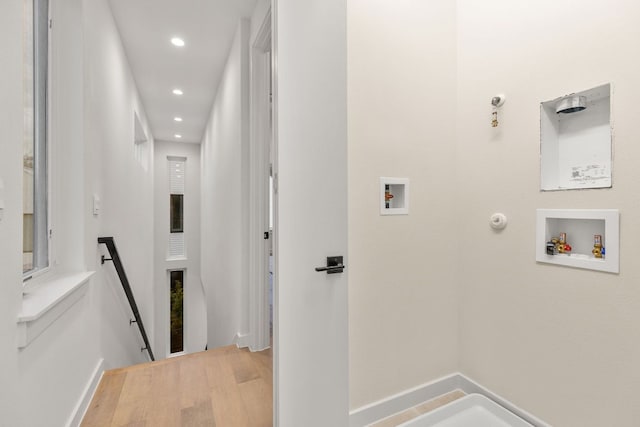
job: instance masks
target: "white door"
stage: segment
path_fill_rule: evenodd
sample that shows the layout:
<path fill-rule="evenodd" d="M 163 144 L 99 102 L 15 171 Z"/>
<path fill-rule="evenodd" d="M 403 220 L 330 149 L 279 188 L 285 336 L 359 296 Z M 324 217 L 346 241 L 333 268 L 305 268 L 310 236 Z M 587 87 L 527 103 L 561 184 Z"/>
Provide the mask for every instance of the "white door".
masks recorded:
<path fill-rule="evenodd" d="M 274 0 L 274 113 L 276 164 L 276 221 L 275 225 L 276 271 L 275 372 L 275 416 L 278 427 L 342 427 L 348 425 L 348 365 L 347 268 L 343 273 L 329 274 L 313 270 L 326 264 L 327 256 L 347 256 L 347 117 L 346 76 L 346 0 Z"/>

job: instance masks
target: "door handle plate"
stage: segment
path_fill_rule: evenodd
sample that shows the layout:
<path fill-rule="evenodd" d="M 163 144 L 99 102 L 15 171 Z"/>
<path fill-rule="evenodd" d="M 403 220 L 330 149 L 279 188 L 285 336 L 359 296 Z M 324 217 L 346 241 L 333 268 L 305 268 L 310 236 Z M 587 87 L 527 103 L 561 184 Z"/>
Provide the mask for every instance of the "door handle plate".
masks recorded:
<path fill-rule="evenodd" d="M 330 256 L 332 257 L 327 257 L 327 261 L 326 266 L 320 267 L 315 267 L 315 271 L 319 272 L 326 271 L 327 274 L 331 274 L 342 273 L 346 267 L 343 262 L 343 256 Z"/>

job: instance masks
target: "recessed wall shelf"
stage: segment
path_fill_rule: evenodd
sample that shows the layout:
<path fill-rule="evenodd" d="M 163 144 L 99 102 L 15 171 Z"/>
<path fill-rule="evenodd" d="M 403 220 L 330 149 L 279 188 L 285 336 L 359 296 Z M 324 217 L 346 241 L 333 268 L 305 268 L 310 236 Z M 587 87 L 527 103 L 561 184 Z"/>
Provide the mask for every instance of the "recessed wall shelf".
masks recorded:
<path fill-rule="evenodd" d="M 538 209 L 536 224 L 536 261 L 541 262 L 579 268 L 603 271 L 613 273 L 619 273 L 619 211 L 614 209 Z M 571 247 L 569 252 L 552 254 L 547 254 L 547 243 L 561 235 L 561 233 L 566 233 L 566 241 Z M 593 254 L 594 244 L 594 238 L 597 235 L 601 236 L 601 244 L 606 249 L 602 258 L 598 258 Z"/>
<path fill-rule="evenodd" d="M 591 89 L 557 98 L 540 104 L 540 133 L 541 191 L 594 188 L 610 188 L 612 184 L 612 168 L 611 143 L 612 139 L 611 118 L 611 84 L 606 84 Z"/>
<path fill-rule="evenodd" d="M 409 178 L 380 177 L 380 215 L 407 215 L 409 212 Z"/>

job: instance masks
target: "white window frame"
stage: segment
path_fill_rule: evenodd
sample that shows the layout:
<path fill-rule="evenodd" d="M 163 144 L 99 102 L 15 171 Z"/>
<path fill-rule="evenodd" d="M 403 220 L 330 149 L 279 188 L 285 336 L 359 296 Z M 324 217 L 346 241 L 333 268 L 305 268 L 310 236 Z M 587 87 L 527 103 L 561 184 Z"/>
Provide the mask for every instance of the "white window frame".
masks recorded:
<path fill-rule="evenodd" d="M 187 292 L 186 287 L 187 278 L 188 273 L 186 268 L 172 268 L 167 270 L 167 291 L 165 294 L 167 303 L 165 312 L 167 315 L 166 328 L 167 332 L 166 334 L 167 338 L 166 353 L 168 358 L 179 356 L 187 354 L 187 340 L 186 333 L 187 327 L 186 304 L 186 296 Z M 183 275 L 182 279 L 183 297 L 183 323 L 182 327 L 183 333 L 183 350 L 179 352 L 173 353 L 171 351 L 171 272 L 182 271 Z"/>
<path fill-rule="evenodd" d="M 186 213 L 187 209 L 185 201 L 186 197 L 186 182 L 187 157 L 167 156 L 167 163 L 169 179 L 168 186 L 168 190 L 169 200 L 172 194 L 183 195 L 182 231 L 171 232 L 171 206 L 169 201 L 169 232 L 167 234 L 166 261 L 186 260 L 188 255 L 187 247 L 186 222 Z M 175 163 L 180 163 L 182 175 L 181 182 L 182 189 L 174 190 L 173 177 L 175 170 Z M 172 246 L 172 239 L 182 240 L 182 253 L 176 254 Z"/>
<path fill-rule="evenodd" d="M 23 273 L 23 285 L 31 279 L 45 273 L 50 270 L 52 256 L 51 231 L 51 203 L 50 199 L 51 191 L 51 145 L 50 141 L 51 131 L 50 109 L 51 101 L 51 36 L 50 32 L 51 12 L 50 0 L 25 0 L 32 4 L 31 16 L 26 19 L 31 19 L 32 31 L 28 48 L 33 50 L 33 62 L 25 65 L 33 69 L 33 79 L 24 83 L 33 85 L 33 93 L 30 101 L 33 107 L 33 121 L 24 125 L 33 127 L 34 163 L 34 190 L 33 214 L 34 218 L 33 243 L 33 268 Z M 44 93 L 44 110 L 42 113 L 38 96 L 38 73 L 36 69 L 40 57 L 38 47 L 40 25 L 44 24 L 46 29 L 46 69 L 44 77 L 45 84 Z M 37 13 L 39 4 L 46 4 L 46 17 L 38 18 Z M 38 126 L 40 113 L 44 114 L 44 123 L 42 127 Z M 40 20 L 44 19 L 44 23 Z"/>

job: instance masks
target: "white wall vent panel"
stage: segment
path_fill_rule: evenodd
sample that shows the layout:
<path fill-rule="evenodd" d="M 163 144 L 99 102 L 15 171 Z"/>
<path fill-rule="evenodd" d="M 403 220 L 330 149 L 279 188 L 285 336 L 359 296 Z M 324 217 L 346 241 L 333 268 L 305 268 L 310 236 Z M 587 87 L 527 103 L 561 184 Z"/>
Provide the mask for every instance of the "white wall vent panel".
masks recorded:
<path fill-rule="evenodd" d="M 171 227 L 175 226 L 169 234 L 167 256 L 168 259 L 182 259 L 186 258 L 185 235 L 183 231 L 183 222 L 184 218 L 181 206 L 176 208 L 172 205 L 170 208 L 170 217 Z M 169 194 L 173 199 L 174 195 L 184 195 L 185 191 L 186 157 L 167 157 L 168 164 L 169 186 Z M 179 224 L 176 226 L 172 223 L 175 219 Z"/>
<path fill-rule="evenodd" d="M 185 237 L 184 233 L 170 233 L 169 236 L 168 254 L 167 259 L 181 259 L 186 257 L 185 241 Z"/>
<path fill-rule="evenodd" d="M 170 194 L 184 194 L 185 188 L 186 160 L 185 158 L 181 158 L 169 157 L 168 162 L 170 182 Z"/>

